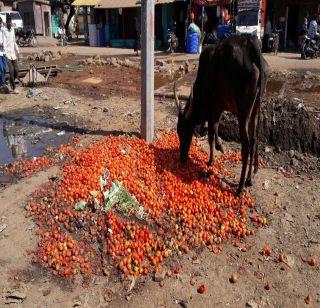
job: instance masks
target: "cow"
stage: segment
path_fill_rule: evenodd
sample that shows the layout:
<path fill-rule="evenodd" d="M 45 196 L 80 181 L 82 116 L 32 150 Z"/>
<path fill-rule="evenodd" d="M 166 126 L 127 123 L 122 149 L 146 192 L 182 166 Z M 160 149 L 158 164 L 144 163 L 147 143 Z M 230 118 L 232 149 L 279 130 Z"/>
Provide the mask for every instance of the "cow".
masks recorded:
<path fill-rule="evenodd" d="M 176 91 L 176 86 L 174 85 L 175 100 L 178 108 L 178 122 L 177 129 L 180 145 L 180 162 L 186 164 L 193 134 L 196 126 L 208 121 L 208 136 L 210 151 L 209 165 L 212 166 L 214 162 L 214 140 L 216 148 L 222 150 L 218 135 L 219 120 L 224 111 L 229 111 L 237 117 L 239 124 L 242 159 L 242 170 L 237 192 L 241 194 L 245 185 L 252 186 L 252 168 L 254 162 L 254 173 L 258 172 L 258 124 L 260 116 L 260 110 L 261 100 L 265 92 L 267 80 L 267 64 L 262 56 L 258 39 L 253 35 L 234 35 L 224 40 L 215 47 L 209 47 L 202 52 L 200 56 L 197 76 L 184 110 L 181 106 Z M 245 180 L 249 156 L 250 160 L 248 175 Z"/>

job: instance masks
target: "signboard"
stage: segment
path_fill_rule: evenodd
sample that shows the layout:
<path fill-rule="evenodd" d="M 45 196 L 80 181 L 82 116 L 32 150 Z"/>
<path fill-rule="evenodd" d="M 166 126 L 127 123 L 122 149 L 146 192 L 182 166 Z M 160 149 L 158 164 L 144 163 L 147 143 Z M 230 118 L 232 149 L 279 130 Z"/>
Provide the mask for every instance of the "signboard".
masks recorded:
<path fill-rule="evenodd" d="M 194 2 L 195 4 L 203 6 L 208 5 L 227 5 L 231 3 L 231 0 L 194 0 Z"/>
<path fill-rule="evenodd" d="M 255 9 L 259 10 L 260 6 L 261 0 L 238 0 L 238 10 L 248 10 Z"/>

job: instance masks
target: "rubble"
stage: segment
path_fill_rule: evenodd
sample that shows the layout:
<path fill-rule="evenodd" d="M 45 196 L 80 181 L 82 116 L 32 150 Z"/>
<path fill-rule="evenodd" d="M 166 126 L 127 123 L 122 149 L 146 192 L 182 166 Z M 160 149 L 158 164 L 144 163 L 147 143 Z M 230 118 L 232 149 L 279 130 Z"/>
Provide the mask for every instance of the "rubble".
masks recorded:
<path fill-rule="evenodd" d="M 48 62 L 57 60 L 61 59 L 62 53 L 61 51 L 57 51 L 43 50 L 36 53 L 32 54 L 34 55 L 29 55 L 26 60 L 33 61 Z"/>
<path fill-rule="evenodd" d="M 127 58 L 122 59 L 120 58 L 110 57 L 105 59 L 100 57 L 101 56 L 97 55 L 93 57 L 89 57 L 79 62 L 79 65 L 88 66 L 103 66 L 107 65 L 115 67 L 132 67 L 138 69 L 140 68 L 139 64 Z"/>
<path fill-rule="evenodd" d="M 103 66 L 107 65 L 115 67 L 130 67 L 135 69 L 140 70 L 140 62 L 133 61 L 128 58 L 123 58 L 109 57 L 104 59 L 98 55 L 94 57 L 89 57 L 83 60 L 79 61 L 79 65 L 86 66 Z M 192 67 L 188 60 L 183 63 L 177 64 L 173 60 L 167 61 L 160 59 L 155 59 L 155 73 L 159 73 L 166 76 L 173 76 L 179 73 L 180 75 L 189 73 L 192 70 L 196 68 L 196 64 Z"/>

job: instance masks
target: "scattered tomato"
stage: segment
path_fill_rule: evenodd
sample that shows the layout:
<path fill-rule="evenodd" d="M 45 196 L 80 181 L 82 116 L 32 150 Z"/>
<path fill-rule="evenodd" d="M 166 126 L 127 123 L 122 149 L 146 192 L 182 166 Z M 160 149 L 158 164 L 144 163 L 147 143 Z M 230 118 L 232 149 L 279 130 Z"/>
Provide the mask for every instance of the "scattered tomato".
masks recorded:
<path fill-rule="evenodd" d="M 272 284 L 270 282 L 266 284 L 265 287 L 266 290 L 270 290 L 272 288 Z"/>
<path fill-rule="evenodd" d="M 310 266 L 316 266 L 317 264 L 317 259 L 318 258 L 314 257 L 310 259 L 308 263 Z"/>
<path fill-rule="evenodd" d="M 232 283 L 236 283 L 238 279 L 238 275 L 236 273 L 232 273 L 229 279 L 230 282 Z"/>
<path fill-rule="evenodd" d="M 309 294 L 305 299 L 305 303 L 309 305 L 310 304 L 312 303 L 312 298 Z"/>
<path fill-rule="evenodd" d="M 203 294 L 205 291 L 206 290 L 205 285 L 201 285 L 197 290 L 198 293 Z"/>

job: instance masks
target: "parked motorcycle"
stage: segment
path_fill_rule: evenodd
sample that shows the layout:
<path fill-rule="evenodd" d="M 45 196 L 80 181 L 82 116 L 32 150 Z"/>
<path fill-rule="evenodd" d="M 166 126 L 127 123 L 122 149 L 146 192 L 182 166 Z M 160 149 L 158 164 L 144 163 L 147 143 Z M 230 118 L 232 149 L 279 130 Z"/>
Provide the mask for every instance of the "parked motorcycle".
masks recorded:
<path fill-rule="evenodd" d="M 36 36 L 34 31 L 33 30 L 17 29 L 16 32 L 16 41 L 19 47 L 37 47 L 38 44 Z"/>
<path fill-rule="evenodd" d="M 172 29 L 168 29 L 168 51 L 172 53 L 176 52 L 178 47 L 178 39 L 175 33 L 175 31 L 174 26 Z"/>
<path fill-rule="evenodd" d="M 279 31 L 277 31 L 275 32 L 270 34 L 268 38 L 267 45 L 267 47 L 268 51 L 273 52 L 275 53 L 273 54 L 277 54 L 279 49 Z"/>
<path fill-rule="evenodd" d="M 314 40 L 310 39 L 306 34 L 302 43 L 301 52 L 301 58 L 304 59 L 309 59 L 316 58 L 320 56 L 320 39 L 316 40 Z"/>

